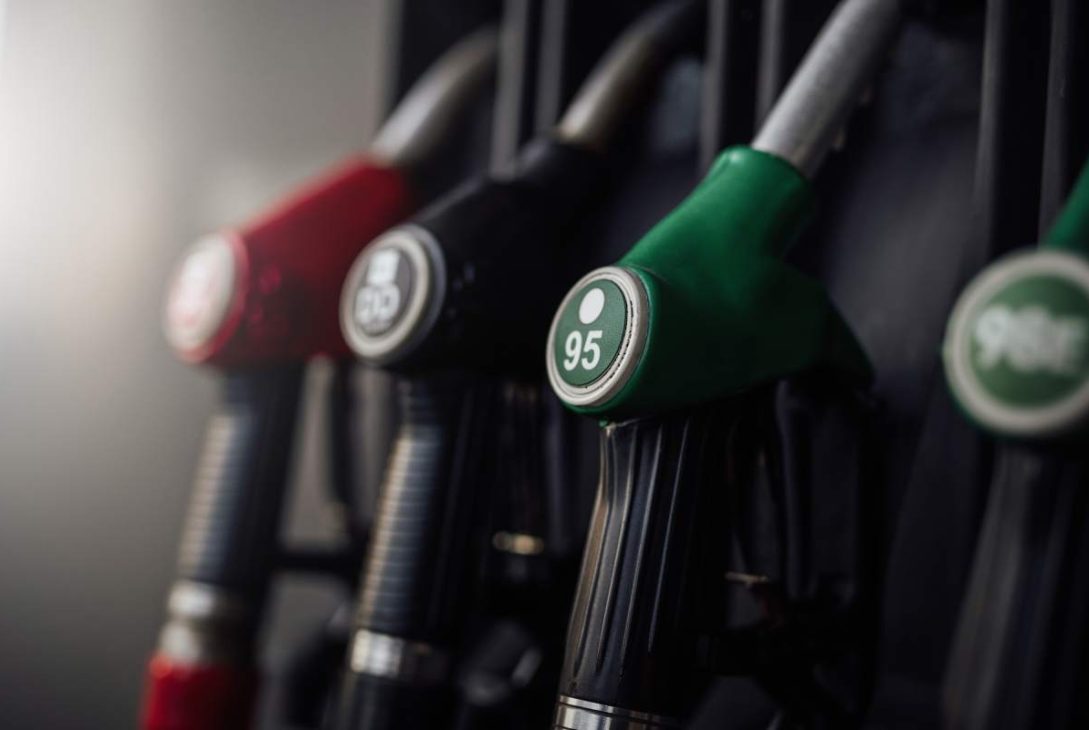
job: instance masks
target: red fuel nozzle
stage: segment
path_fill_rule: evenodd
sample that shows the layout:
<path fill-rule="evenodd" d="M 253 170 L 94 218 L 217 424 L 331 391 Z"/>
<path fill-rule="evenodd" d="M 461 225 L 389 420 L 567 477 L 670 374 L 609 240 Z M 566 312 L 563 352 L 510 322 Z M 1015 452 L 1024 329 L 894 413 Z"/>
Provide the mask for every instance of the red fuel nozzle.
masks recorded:
<path fill-rule="evenodd" d="M 167 296 L 164 326 L 168 340 L 182 359 L 194 362 L 233 366 L 304 360 L 319 354 L 339 355 L 349 353 L 340 333 L 337 313 L 342 282 L 352 261 L 367 243 L 411 211 L 411 197 L 405 175 L 400 170 L 365 159 L 356 159 L 305 187 L 246 225 L 198 240 L 176 270 Z"/>

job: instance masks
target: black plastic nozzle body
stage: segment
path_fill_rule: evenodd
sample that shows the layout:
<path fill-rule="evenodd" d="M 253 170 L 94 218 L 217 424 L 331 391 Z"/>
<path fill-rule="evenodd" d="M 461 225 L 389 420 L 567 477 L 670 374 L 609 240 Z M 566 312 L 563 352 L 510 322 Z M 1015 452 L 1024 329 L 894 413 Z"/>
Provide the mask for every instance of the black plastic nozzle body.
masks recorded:
<path fill-rule="evenodd" d="M 541 139 L 527 147 L 510 175 L 470 181 L 415 218 L 413 223 L 431 235 L 441 250 L 445 266 L 445 294 L 438 317 L 413 350 L 387 367 L 398 370 L 463 369 L 510 374 L 540 371 L 540 350 L 553 310 L 572 279 L 565 271 L 565 258 L 574 226 L 602 189 L 607 165 L 601 155 L 552 139 Z"/>
<path fill-rule="evenodd" d="M 707 506 L 705 484 L 721 476 L 723 445 L 715 442 L 714 420 L 707 411 L 610 423 L 602 432 L 600 483 L 586 547 L 582 573 L 573 606 L 562 673 L 556 728 L 566 728 L 560 717 L 571 700 L 663 718 L 679 718 L 699 688 L 694 672 L 700 619 L 699 580 L 720 572 L 704 563 L 707 552 L 698 543 L 707 532 L 700 525 L 712 512 Z M 609 711 L 590 712 L 608 717 Z"/>
<path fill-rule="evenodd" d="M 446 643 L 456 639 L 455 632 L 466 609 L 466 584 L 470 582 L 464 571 L 465 556 L 474 546 L 470 544 L 478 484 L 481 480 L 479 459 L 466 458 L 465 443 L 477 436 L 489 417 L 491 388 L 456 377 L 403 378 L 399 383 L 401 425 L 387 469 L 379 510 L 366 565 L 357 617 L 357 627 L 414 641 Z"/>
<path fill-rule="evenodd" d="M 469 182 L 411 221 L 438 245 L 445 279 L 434 288 L 442 293 L 439 313 L 411 350 L 385 366 L 400 373 L 401 423 L 384 483 L 360 593 L 356 630 L 428 645 L 437 655 L 455 656 L 475 590 L 473 573 L 483 540 L 481 498 L 489 477 L 484 473 L 489 424 L 498 400 L 498 386 L 488 375 L 532 373 L 540 369 L 540 349 L 553 308 L 570 282 L 564 275 L 564 237 L 601 186 L 605 166 L 599 155 L 551 139 L 530 145 L 511 174 Z M 454 687 L 451 676 L 390 676 L 353 666 L 342 690 L 337 728 L 436 727 L 451 719 Z"/>
<path fill-rule="evenodd" d="M 178 580 L 212 588 L 246 605 L 249 617 L 238 630 L 248 635 L 234 638 L 248 643 L 256 629 L 274 566 L 291 449 L 302 380 L 302 367 L 288 367 L 226 373 L 219 408 L 210 420 L 179 551 Z"/>
<path fill-rule="evenodd" d="M 410 645 L 425 655 L 420 671 L 406 672 L 352 661 L 345 677 L 335 727 L 339 730 L 440 727 L 453 712 L 453 689 L 449 672 L 474 595 L 474 566 L 480 553 L 479 504 L 481 488 L 486 482 L 477 445 L 490 417 L 493 390 L 488 384 L 460 375 L 433 375 L 400 379 L 401 423 L 384 479 L 378 512 L 364 568 L 355 625 L 356 642 L 362 633 L 386 637 L 399 647 Z"/>

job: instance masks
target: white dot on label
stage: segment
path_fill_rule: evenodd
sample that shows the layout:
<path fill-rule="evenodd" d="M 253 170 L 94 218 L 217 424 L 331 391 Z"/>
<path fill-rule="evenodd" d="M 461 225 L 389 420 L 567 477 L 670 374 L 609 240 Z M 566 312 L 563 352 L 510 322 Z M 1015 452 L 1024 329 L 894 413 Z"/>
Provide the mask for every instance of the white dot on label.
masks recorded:
<path fill-rule="evenodd" d="M 605 302 L 604 292 L 600 288 L 595 288 L 588 291 L 583 297 L 580 303 L 578 313 L 579 320 L 583 324 L 589 324 L 595 321 L 599 317 L 603 310 Z"/>

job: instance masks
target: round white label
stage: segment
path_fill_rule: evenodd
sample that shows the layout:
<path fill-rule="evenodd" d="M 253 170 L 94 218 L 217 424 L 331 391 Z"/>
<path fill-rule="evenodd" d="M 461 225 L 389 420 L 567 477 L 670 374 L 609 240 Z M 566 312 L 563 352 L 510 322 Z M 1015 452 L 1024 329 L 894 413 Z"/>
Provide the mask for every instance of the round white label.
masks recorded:
<path fill-rule="evenodd" d="M 440 247 L 428 231 L 413 225 L 403 225 L 388 231 L 366 247 L 356 260 L 346 278 L 341 301 L 341 325 L 345 339 L 354 352 L 364 360 L 383 365 L 389 364 L 408 354 L 435 321 L 445 293 L 445 267 Z"/>
<path fill-rule="evenodd" d="M 965 290 L 952 314 L 943 350 L 946 374 L 952 392 L 968 415 L 982 426 L 1003 435 L 1027 438 L 1044 438 L 1059 435 L 1084 424 L 1089 417 L 1089 265 L 1082 257 L 1059 251 L 1043 250 L 1011 254 L 988 267 Z"/>
<path fill-rule="evenodd" d="M 216 235 L 201 239 L 192 246 L 176 270 L 170 285 L 167 298 L 164 324 L 165 334 L 170 345 L 180 352 L 187 353 L 206 345 L 216 336 L 226 319 L 234 299 L 239 268 L 231 242 L 222 236 Z"/>

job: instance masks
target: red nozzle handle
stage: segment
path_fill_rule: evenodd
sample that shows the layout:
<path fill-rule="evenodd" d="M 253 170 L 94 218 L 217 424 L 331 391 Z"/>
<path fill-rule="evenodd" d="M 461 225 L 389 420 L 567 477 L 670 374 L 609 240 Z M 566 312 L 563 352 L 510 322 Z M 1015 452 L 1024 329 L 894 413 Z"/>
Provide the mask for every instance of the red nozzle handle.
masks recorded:
<path fill-rule="evenodd" d="M 176 273 L 168 294 L 165 322 L 166 336 L 180 356 L 189 361 L 219 365 L 246 366 L 307 359 L 318 354 L 343 355 L 349 353 L 340 333 L 337 305 L 344 278 L 355 257 L 373 238 L 405 217 L 412 208 L 407 178 L 400 170 L 358 157 L 294 193 L 252 222 L 198 242 L 190 251 Z"/>
<path fill-rule="evenodd" d="M 142 730 L 245 730 L 251 727 L 257 682 L 254 671 L 227 664 L 183 664 L 163 655 L 156 655 L 149 662 L 147 684 L 141 726 Z"/>

